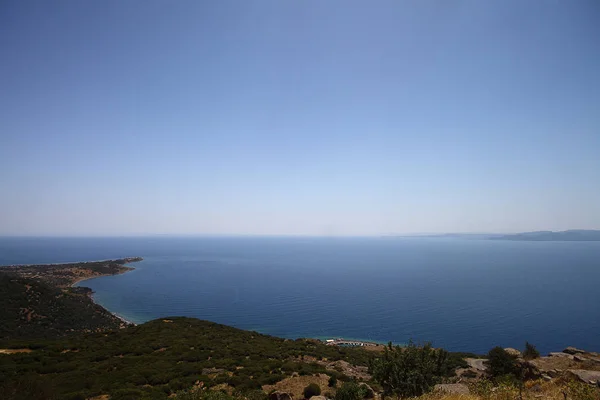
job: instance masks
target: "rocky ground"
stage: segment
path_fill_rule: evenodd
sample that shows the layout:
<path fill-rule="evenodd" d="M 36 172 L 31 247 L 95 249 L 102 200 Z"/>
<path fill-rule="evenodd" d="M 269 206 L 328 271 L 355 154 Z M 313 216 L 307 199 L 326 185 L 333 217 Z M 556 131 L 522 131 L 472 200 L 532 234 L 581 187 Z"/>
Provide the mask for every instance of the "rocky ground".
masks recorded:
<path fill-rule="evenodd" d="M 561 352 L 556 352 L 531 360 L 525 360 L 519 350 L 509 348 L 505 350 L 515 356 L 529 376 L 522 389 L 501 386 L 485 388 L 487 373 L 487 359 L 467 358 L 468 368 L 457 369 L 457 377 L 445 383 L 436 385 L 433 391 L 421 397 L 420 400 L 464 400 L 529 399 L 533 400 L 544 399 L 554 400 L 573 399 L 600 400 L 600 390 L 593 391 L 594 387 L 600 387 L 600 354 L 582 350 L 570 346 Z M 310 383 L 317 383 L 323 390 L 322 396 L 315 396 L 309 400 L 322 400 L 333 397 L 336 388 L 327 387 L 327 375 L 321 376 L 293 376 L 277 384 L 262 388 L 267 392 L 273 392 L 270 400 L 290 400 L 303 398 L 302 389 Z M 356 367 L 345 362 L 310 359 L 310 361 L 319 363 L 329 369 L 340 371 L 360 381 L 368 381 L 370 377 L 366 367 Z M 375 400 L 381 399 L 381 393 L 375 392 Z M 575 388 L 568 382 L 575 382 Z M 588 392 L 585 387 L 593 390 Z"/>
<path fill-rule="evenodd" d="M 598 384 L 600 381 L 600 353 L 590 352 L 572 347 L 568 347 L 561 352 L 553 352 L 545 356 L 530 360 L 523 359 L 521 353 L 515 349 L 505 349 L 510 353 L 514 354 L 533 379 L 539 378 L 549 381 L 560 378 L 574 378 L 582 382 L 590 384 Z M 457 370 L 458 382 L 470 382 L 478 379 L 485 375 L 487 368 L 485 362 L 488 360 L 482 359 L 466 359 L 470 367 Z"/>

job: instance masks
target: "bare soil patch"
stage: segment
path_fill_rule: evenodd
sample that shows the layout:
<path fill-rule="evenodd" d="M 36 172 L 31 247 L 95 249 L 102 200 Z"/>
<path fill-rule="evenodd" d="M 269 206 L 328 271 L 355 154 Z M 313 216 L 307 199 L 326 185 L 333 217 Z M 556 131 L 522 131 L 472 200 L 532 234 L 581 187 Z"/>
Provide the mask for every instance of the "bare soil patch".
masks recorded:
<path fill-rule="evenodd" d="M 29 353 L 33 351 L 30 349 L 24 348 L 22 349 L 0 349 L 0 354 L 8 354 L 25 353 Z"/>

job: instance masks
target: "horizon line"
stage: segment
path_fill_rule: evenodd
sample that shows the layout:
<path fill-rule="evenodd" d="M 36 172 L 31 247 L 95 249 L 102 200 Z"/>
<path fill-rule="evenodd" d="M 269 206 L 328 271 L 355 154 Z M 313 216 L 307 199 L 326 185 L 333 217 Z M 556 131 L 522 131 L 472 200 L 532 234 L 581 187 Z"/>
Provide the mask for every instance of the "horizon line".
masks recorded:
<path fill-rule="evenodd" d="M 527 233 L 550 232 L 556 233 L 560 232 L 577 231 L 600 231 L 600 229 L 580 229 L 573 228 L 562 230 L 539 230 L 523 231 L 501 232 L 420 232 L 398 233 L 364 234 L 334 234 L 330 235 L 318 234 L 270 234 L 236 233 L 144 233 L 110 234 L 0 234 L 0 238 L 112 238 L 157 237 L 266 237 L 270 238 L 283 237 L 330 238 L 376 238 L 399 237 L 416 237 L 437 236 L 460 235 L 509 235 Z"/>

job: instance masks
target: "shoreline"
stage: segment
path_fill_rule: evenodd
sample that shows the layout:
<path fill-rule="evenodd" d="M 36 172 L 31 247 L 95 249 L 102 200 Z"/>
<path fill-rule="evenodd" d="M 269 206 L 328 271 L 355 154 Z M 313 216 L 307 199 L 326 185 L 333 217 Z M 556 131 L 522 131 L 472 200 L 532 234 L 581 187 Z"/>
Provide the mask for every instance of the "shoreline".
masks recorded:
<path fill-rule="evenodd" d="M 124 261 L 123 266 L 135 262 L 143 261 L 143 257 L 126 257 L 118 259 L 106 259 L 102 260 L 82 261 L 61 262 L 51 263 L 39 263 L 17 264 L 12 264 L 0 265 L 0 268 L 30 267 L 45 267 L 68 266 L 74 266 L 92 264 L 97 264 L 113 262 L 117 262 Z"/>
<path fill-rule="evenodd" d="M 75 286 L 83 282 L 89 280 L 110 276 L 115 276 L 124 274 L 129 272 L 135 270 L 135 267 L 131 267 L 126 264 L 122 264 L 129 269 L 120 273 L 109 275 L 90 276 L 78 279 L 69 286 L 72 287 L 84 287 L 91 290 L 91 291 L 88 297 L 94 304 L 100 307 L 110 314 L 124 323 L 128 325 L 136 326 L 139 325 L 129 320 L 113 311 L 110 310 L 106 307 L 98 302 L 94 297 L 94 291 L 87 286 Z M 143 260 L 140 256 L 139 259 L 132 262 L 138 262 Z"/>

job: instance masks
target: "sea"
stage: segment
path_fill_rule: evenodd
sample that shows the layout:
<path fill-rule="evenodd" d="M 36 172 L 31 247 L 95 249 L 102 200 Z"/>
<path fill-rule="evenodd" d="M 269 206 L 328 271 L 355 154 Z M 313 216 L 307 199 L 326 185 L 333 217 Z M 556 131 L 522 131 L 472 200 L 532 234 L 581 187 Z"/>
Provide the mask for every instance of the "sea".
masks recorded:
<path fill-rule="evenodd" d="M 0 265 L 88 261 L 140 256 L 145 260 L 130 265 L 136 269 L 123 275 L 96 278 L 80 283 L 93 289 L 95 300 L 109 310 L 135 323 L 172 316 L 194 317 L 281 337 L 344 338 L 388 343 L 428 342 L 452 351 L 485 353 L 494 346 L 522 348 L 527 340 L 543 352 L 559 351 L 569 345 L 600 352 L 600 242 L 541 242 L 490 240 L 478 238 L 382 237 L 359 238 L 315 237 L 190 237 L 153 236 L 149 237 L 74 238 L 0 238 Z"/>

